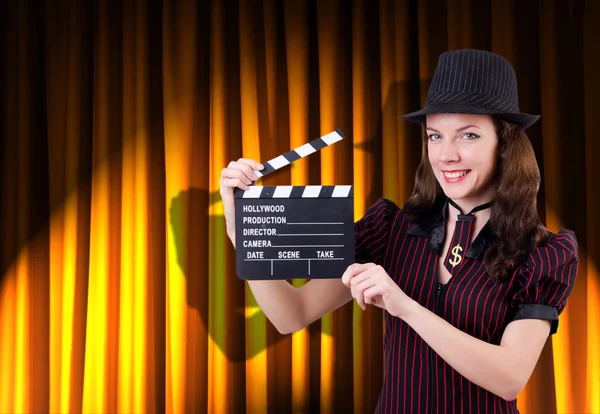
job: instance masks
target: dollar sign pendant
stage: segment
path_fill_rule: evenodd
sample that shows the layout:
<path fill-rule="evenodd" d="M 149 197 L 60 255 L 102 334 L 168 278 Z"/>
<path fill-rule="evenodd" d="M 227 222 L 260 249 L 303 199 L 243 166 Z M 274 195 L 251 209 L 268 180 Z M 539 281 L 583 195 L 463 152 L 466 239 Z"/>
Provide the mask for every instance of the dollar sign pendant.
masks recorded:
<path fill-rule="evenodd" d="M 454 267 L 460 263 L 462 259 L 461 255 L 458 253 L 463 250 L 461 246 L 459 245 L 455 245 L 452 249 L 453 258 L 449 260 L 449 263 Z"/>

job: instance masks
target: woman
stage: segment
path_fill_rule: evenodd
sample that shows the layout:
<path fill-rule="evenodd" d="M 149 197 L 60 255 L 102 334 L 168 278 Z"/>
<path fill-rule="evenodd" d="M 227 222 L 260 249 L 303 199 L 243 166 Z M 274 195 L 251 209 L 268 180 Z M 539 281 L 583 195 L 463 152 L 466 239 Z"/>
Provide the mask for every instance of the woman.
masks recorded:
<path fill-rule="evenodd" d="M 252 291 L 264 313 L 281 333 L 295 332 L 354 298 L 363 310 L 370 304 L 385 309 L 385 378 L 377 408 L 379 412 L 517 412 L 515 397 L 527 383 L 548 336 L 557 331 L 558 316 L 563 310 L 575 280 L 578 266 L 577 243 L 574 232 L 564 229 L 553 235 L 541 224 L 536 211 L 536 198 L 541 178 L 531 144 L 523 131 L 540 117 L 519 113 L 515 74 L 507 60 L 486 51 L 462 50 L 441 54 L 429 91 L 425 108 L 402 117 L 425 126 L 422 159 L 417 171 L 414 192 L 401 210 L 390 200 L 379 199 L 355 225 L 356 259 L 340 279 L 312 280 L 297 290 L 285 281 L 249 281 Z M 252 160 L 240 159 L 222 171 L 221 188 L 229 237 L 235 245 L 233 188 L 245 189 L 255 178 L 252 170 L 263 167 Z"/>

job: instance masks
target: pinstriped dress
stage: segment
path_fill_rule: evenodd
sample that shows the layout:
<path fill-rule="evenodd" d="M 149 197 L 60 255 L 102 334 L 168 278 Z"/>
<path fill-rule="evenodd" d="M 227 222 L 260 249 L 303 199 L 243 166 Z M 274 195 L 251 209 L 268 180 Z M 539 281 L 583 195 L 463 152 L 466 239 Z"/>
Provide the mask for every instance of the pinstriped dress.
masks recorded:
<path fill-rule="evenodd" d="M 448 283 L 444 285 L 440 284 L 437 277 L 438 255 L 442 253 L 447 205 L 428 216 L 413 222 L 391 200 L 379 199 L 355 225 L 356 263 L 373 262 L 382 266 L 407 295 L 457 328 L 481 340 L 498 345 L 506 327 L 511 321 L 530 318 L 551 320 L 551 335 L 557 331 L 559 314 L 563 311 L 575 281 L 578 265 L 577 242 L 574 232 L 563 228 L 530 254 L 527 260 L 504 282 L 496 283 L 489 277 L 484 266 L 484 252 L 496 238 L 488 222 L 470 245 Z M 516 401 L 507 401 L 480 387 L 463 377 L 433 351 L 405 322 L 385 312 L 386 333 L 384 339 L 385 372 L 383 385 L 376 411 L 382 413 L 517 413 Z"/>

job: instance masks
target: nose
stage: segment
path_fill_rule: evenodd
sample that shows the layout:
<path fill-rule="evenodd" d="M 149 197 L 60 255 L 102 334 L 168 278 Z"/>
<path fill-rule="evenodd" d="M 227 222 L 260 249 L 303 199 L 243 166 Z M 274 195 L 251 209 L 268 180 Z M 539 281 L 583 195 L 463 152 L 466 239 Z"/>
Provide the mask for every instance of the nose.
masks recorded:
<path fill-rule="evenodd" d="M 455 140 L 444 140 L 442 144 L 440 155 L 440 161 L 447 163 L 454 163 L 460 160 L 458 149 L 454 141 Z"/>

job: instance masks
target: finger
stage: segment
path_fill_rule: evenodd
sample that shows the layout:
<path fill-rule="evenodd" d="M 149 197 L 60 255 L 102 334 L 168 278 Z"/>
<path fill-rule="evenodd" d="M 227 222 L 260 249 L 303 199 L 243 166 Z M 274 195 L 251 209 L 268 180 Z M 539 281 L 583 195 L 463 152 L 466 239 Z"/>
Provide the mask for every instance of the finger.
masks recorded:
<path fill-rule="evenodd" d="M 255 169 L 260 170 L 264 169 L 264 165 L 254 160 L 245 158 L 241 158 L 237 160 L 239 162 L 248 164 L 250 167 Z"/>
<path fill-rule="evenodd" d="M 370 285 L 363 284 L 368 281 L 372 284 L 372 274 L 371 269 L 367 269 L 361 273 L 351 279 L 349 283 L 353 297 L 356 298 L 357 302 L 362 309 L 365 310 L 365 302 L 363 297 L 363 293 L 364 289 Z"/>
<path fill-rule="evenodd" d="M 356 302 L 361 309 L 364 310 L 366 309 L 366 306 L 364 302 L 364 297 L 362 293 L 355 287 L 351 288 L 352 296 L 356 301 Z"/>
<path fill-rule="evenodd" d="M 254 171 L 251 166 L 243 162 L 231 161 L 227 168 L 228 172 L 231 169 L 236 169 L 241 171 L 252 181 L 253 181 L 257 180 L 257 176 L 255 175 Z"/>
<path fill-rule="evenodd" d="M 242 162 L 235 161 L 231 161 L 228 166 L 227 168 L 229 169 L 233 168 L 242 171 L 246 176 L 246 177 L 252 181 L 256 180 L 257 178 L 252 167 L 246 163 Z"/>
<path fill-rule="evenodd" d="M 374 285 L 364 290 L 363 294 L 364 300 L 366 304 L 373 304 L 377 302 L 376 298 L 382 295 L 383 291 L 382 287 L 378 284 L 374 284 Z"/>
<path fill-rule="evenodd" d="M 240 169 L 233 167 L 228 167 L 224 169 L 223 168 L 221 176 L 224 178 L 237 178 L 243 181 L 248 185 L 252 183 L 252 179 L 248 177 L 248 176 L 245 171 L 243 171 Z"/>
<path fill-rule="evenodd" d="M 362 292 L 358 291 L 358 290 L 354 285 L 351 289 L 352 298 L 353 297 L 356 301 L 356 302 L 362 310 L 365 310 L 366 308 L 363 297 Z"/>
<path fill-rule="evenodd" d="M 358 284 L 352 287 L 353 296 L 356 300 L 359 305 L 364 311 L 366 308 L 367 303 L 364 295 L 366 291 L 376 285 L 376 281 L 371 277 L 367 277 L 367 278 Z M 368 271 L 364 273 L 369 273 Z"/>
<path fill-rule="evenodd" d="M 347 267 L 347 268 L 342 275 L 341 279 L 343 283 L 349 286 L 348 284 L 352 277 L 361 272 L 364 265 L 358 263 L 354 263 Z"/>
<path fill-rule="evenodd" d="M 249 188 L 241 179 L 237 178 L 227 178 L 223 179 L 223 185 L 226 187 L 236 188 L 235 187 L 239 188 L 243 190 L 248 190 Z"/>
<path fill-rule="evenodd" d="M 361 282 L 367 278 L 375 277 L 379 277 L 383 276 L 383 278 L 388 277 L 387 273 L 382 266 L 374 264 L 365 269 L 360 273 L 356 275 L 350 280 L 349 284 L 357 284 Z"/>
<path fill-rule="evenodd" d="M 356 275 L 350 279 L 349 284 L 352 288 L 352 286 L 356 286 L 368 278 L 372 277 L 372 272 L 370 271 L 374 269 L 374 267 L 370 267 L 366 269 L 365 269 L 360 273 Z"/>
<path fill-rule="evenodd" d="M 365 290 L 373 285 L 375 282 L 371 276 L 372 272 L 368 269 L 359 275 L 353 278 L 350 284 L 350 287 L 352 295 L 356 300 L 360 307 L 364 310 L 365 308 L 364 296 L 363 295 Z M 357 283 L 353 282 L 360 277 L 361 281 Z"/>
<path fill-rule="evenodd" d="M 341 278 L 343 284 L 344 283 L 347 287 L 351 287 L 350 283 L 353 278 L 357 275 L 361 273 L 367 268 L 366 264 L 361 264 L 355 263 L 347 267 Z"/>
<path fill-rule="evenodd" d="M 373 263 L 369 263 L 363 264 L 356 263 L 349 266 L 344 273 L 341 278 L 343 283 L 348 287 L 350 287 L 350 282 L 352 278 L 370 268 L 377 265 Z"/>
<path fill-rule="evenodd" d="M 251 170 L 253 175 L 256 175 L 253 170 L 259 170 L 264 168 L 265 167 L 261 164 L 255 161 L 250 159 L 240 158 L 237 162 L 238 164 L 243 165 L 247 165 L 250 169 Z M 259 166 L 263 166 L 260 169 Z"/>

